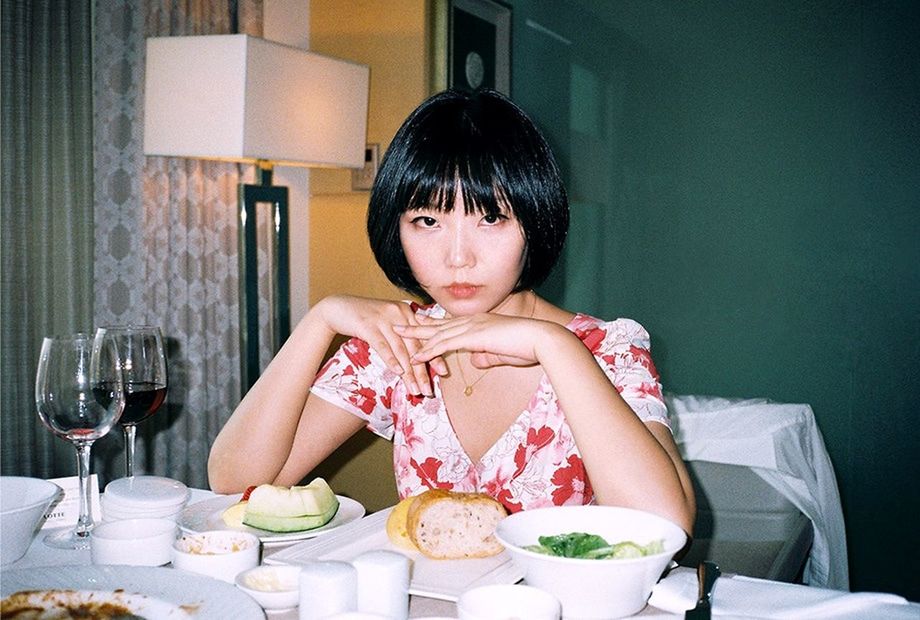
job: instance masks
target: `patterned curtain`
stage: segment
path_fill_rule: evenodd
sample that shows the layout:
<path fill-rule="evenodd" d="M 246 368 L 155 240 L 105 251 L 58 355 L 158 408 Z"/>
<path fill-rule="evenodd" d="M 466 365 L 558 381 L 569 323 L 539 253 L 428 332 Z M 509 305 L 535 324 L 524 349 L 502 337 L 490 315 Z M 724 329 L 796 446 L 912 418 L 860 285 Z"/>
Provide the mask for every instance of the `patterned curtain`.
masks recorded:
<path fill-rule="evenodd" d="M 3 474 L 45 477 L 72 475 L 76 469 L 72 445 L 52 435 L 39 421 L 34 402 L 34 378 L 43 336 L 87 330 L 92 327 L 93 299 L 91 267 L 93 249 L 92 140 L 92 60 L 90 50 L 92 26 L 90 0 L 67 2 L 51 0 L 3 0 L 0 12 L 2 23 L 2 128 L 2 177 L 0 181 L 0 254 L 3 268 L 0 283 L 0 402 L 0 452 Z"/>
<path fill-rule="evenodd" d="M 206 460 L 211 442 L 239 401 L 238 285 L 237 270 L 237 184 L 255 177 L 250 166 L 172 158 L 143 156 L 143 72 L 146 37 L 239 33 L 261 36 L 263 0 L 148 0 L 142 3 L 97 0 L 94 37 L 95 185 L 96 250 L 94 263 L 96 324 L 150 323 L 160 325 L 167 340 L 169 389 L 166 405 L 155 415 L 138 426 L 135 472 L 168 476 L 196 487 L 207 488 Z M 96 444 L 94 466 L 104 480 L 123 475 L 123 439 L 115 432 Z"/>

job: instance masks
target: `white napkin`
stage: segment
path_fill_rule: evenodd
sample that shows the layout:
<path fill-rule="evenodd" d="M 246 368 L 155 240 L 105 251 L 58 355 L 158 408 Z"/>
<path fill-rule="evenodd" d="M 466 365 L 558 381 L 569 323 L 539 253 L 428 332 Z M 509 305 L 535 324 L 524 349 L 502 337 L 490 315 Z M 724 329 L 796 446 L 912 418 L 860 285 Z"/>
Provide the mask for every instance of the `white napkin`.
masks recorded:
<path fill-rule="evenodd" d="M 916 617 L 917 606 L 911 605 L 903 597 L 892 594 L 868 592 L 857 593 L 791 584 L 739 576 L 723 576 L 717 580 L 713 590 L 712 609 L 713 616 L 731 616 L 751 618 L 849 618 L 869 619 L 873 618 Z M 698 590 L 696 571 L 677 569 L 656 585 L 649 600 L 651 606 L 674 613 L 681 613 L 695 606 Z"/>

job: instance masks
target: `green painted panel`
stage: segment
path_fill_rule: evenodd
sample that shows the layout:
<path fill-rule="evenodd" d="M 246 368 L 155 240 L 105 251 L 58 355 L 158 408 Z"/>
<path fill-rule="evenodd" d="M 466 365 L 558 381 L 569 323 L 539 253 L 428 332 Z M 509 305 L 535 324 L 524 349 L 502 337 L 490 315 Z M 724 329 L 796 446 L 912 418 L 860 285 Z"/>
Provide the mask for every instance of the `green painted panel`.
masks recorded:
<path fill-rule="evenodd" d="M 572 203 L 572 232 L 563 265 L 541 291 L 570 308 L 606 317 L 627 316 L 642 322 L 652 334 L 653 352 L 667 388 L 675 392 L 772 399 L 812 404 L 837 472 L 847 525 L 852 589 L 894 591 L 920 601 L 920 581 L 913 566 L 920 541 L 916 526 L 920 498 L 917 418 L 920 411 L 920 139 L 920 4 L 913 2 L 658 2 L 585 0 L 558 11 L 559 3 L 515 0 L 514 9 L 512 94 L 547 132 L 563 164 Z"/>

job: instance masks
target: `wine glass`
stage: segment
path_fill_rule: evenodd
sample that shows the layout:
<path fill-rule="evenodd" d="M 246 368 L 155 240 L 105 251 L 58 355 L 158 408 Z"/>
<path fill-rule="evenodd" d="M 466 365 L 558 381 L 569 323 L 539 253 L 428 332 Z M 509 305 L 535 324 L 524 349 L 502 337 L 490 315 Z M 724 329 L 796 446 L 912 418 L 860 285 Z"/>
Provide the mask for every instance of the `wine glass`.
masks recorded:
<path fill-rule="evenodd" d="M 103 327 L 98 330 L 101 335 L 112 338 L 116 343 L 124 382 L 125 400 L 124 412 L 119 421 L 124 431 L 126 458 L 126 477 L 134 477 L 134 460 L 136 436 L 136 425 L 154 414 L 164 402 L 167 391 L 167 376 L 166 359 L 161 330 L 155 326 L 142 326 L 128 325 Z"/>
<path fill-rule="evenodd" d="M 120 417 L 124 408 L 124 391 L 115 341 L 83 333 L 66 336 L 45 337 L 43 341 L 36 376 L 35 398 L 38 414 L 43 424 L 58 436 L 73 443 L 76 448 L 79 483 L 79 517 L 73 529 L 48 535 L 44 541 L 51 546 L 68 549 L 84 549 L 89 547 L 89 535 L 94 525 L 89 502 L 89 485 L 90 453 L 93 442 L 108 433 Z"/>

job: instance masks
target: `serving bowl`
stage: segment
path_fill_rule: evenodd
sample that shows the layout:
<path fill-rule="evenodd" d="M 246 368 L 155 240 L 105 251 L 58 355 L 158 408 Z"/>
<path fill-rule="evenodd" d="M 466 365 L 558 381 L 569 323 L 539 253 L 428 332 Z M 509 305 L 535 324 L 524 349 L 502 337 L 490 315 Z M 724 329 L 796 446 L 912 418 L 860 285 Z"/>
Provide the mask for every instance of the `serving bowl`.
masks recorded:
<path fill-rule="evenodd" d="M 238 574 L 235 580 L 237 586 L 257 601 L 264 610 L 278 610 L 294 608 L 299 604 L 299 577 L 302 567 L 291 565 L 262 565 L 244 571 Z"/>
<path fill-rule="evenodd" d="M 90 535 L 91 558 L 94 564 L 112 564 L 142 566 L 161 566 L 170 562 L 172 547 L 179 529 L 173 520 L 162 518 L 142 518 L 103 522 L 95 526 Z"/>
<path fill-rule="evenodd" d="M 182 535 L 173 543 L 171 552 L 172 566 L 177 569 L 198 573 L 232 583 L 241 572 L 259 565 L 260 559 L 260 539 L 253 534 L 226 530 L 214 530 Z"/>
<path fill-rule="evenodd" d="M 28 477 L 10 476 L 0 476 L 0 564 L 7 565 L 21 558 L 27 551 L 39 527 L 46 512 L 52 503 L 62 492 L 61 488 L 46 480 Z"/>
<path fill-rule="evenodd" d="M 687 537 L 684 531 L 671 521 L 644 511 L 616 507 L 588 505 L 541 508 L 516 513 L 505 518 L 497 526 L 495 535 L 508 551 L 513 561 L 525 574 L 525 583 L 549 592 L 560 601 L 564 618 L 619 618 L 635 614 L 645 606 L 652 589 L 673 557 L 686 543 Z M 530 545 L 537 545 L 539 537 L 567 533 L 582 532 L 602 536 L 609 544 L 630 541 L 643 545 L 660 539 L 663 551 L 641 557 L 622 559 L 581 559 L 548 555 L 525 549 Z"/>

